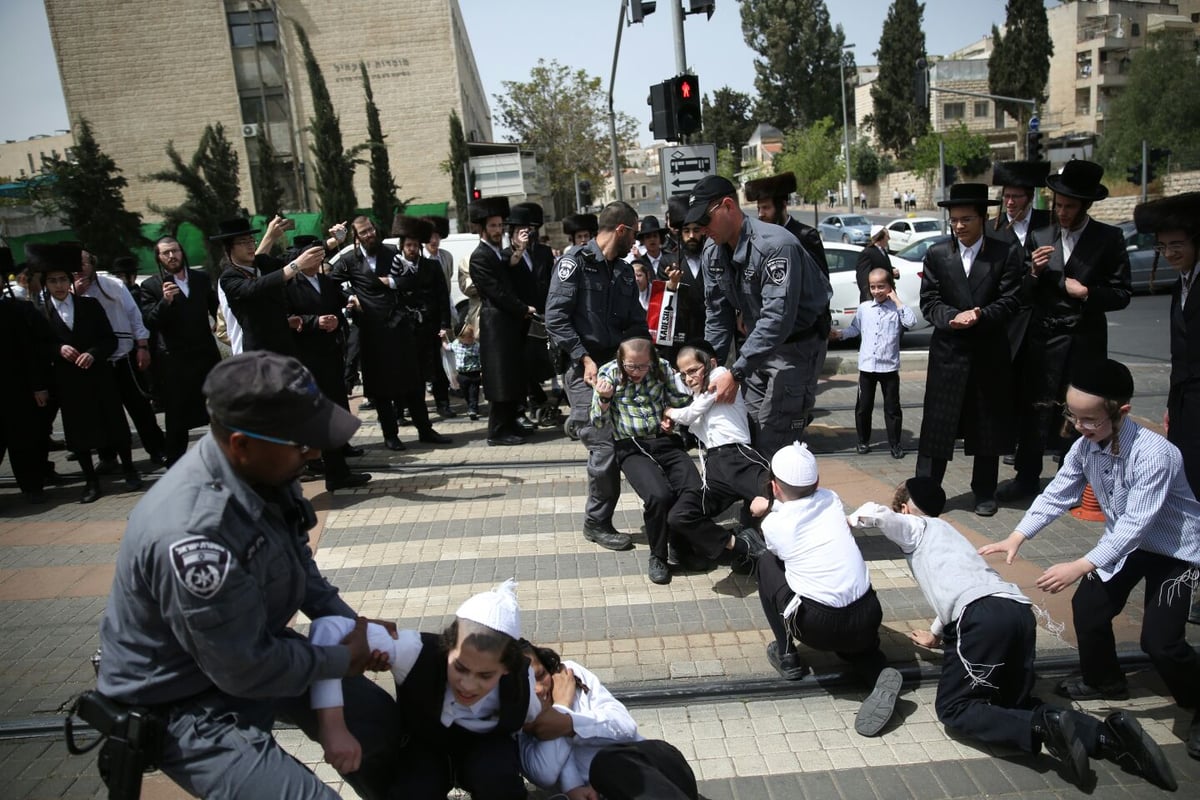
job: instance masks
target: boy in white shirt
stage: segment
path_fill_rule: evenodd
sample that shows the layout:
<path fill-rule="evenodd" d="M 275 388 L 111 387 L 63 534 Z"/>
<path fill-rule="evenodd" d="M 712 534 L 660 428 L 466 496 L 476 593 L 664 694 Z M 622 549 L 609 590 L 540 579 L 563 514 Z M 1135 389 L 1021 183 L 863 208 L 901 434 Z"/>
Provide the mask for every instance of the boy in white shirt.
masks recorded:
<path fill-rule="evenodd" d="M 777 501 L 776 509 L 763 520 L 763 532 L 769 552 L 758 561 L 758 587 L 763 608 L 776 640 L 767 646 L 768 660 L 786 681 L 801 679 L 807 671 L 794 647 L 793 637 L 816 650 L 835 652 L 872 691 L 856 717 L 855 730 L 865 736 L 877 735 L 891 718 L 903 679 L 898 671 L 889 667 L 880 647 L 878 630 L 882 620 L 882 608 L 869 580 L 866 564 L 845 519 L 842 501 L 834 491 L 820 488 L 816 460 L 805 444 L 797 443 L 780 449 L 772 459 L 772 488 Z"/>

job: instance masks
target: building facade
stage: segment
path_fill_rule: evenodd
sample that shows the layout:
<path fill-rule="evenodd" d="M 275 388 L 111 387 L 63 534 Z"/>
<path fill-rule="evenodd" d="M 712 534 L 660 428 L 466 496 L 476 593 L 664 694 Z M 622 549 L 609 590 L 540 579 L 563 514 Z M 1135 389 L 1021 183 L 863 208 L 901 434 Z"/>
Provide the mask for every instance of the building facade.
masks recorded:
<path fill-rule="evenodd" d="M 347 148 L 366 141 L 365 99 L 359 63 L 367 66 L 400 199 L 423 203 L 452 201 L 451 178 L 438 167 L 449 151 L 449 112 L 457 111 L 469 140 L 492 140 L 490 113 L 457 0 L 407 0 L 402 9 L 387 10 L 354 0 L 213 0 L 165 5 L 151 0 L 44 0 L 70 120 L 89 119 L 98 142 L 130 179 L 126 205 L 153 218 L 150 205 L 173 206 L 184 198 L 176 185 L 146 181 L 143 176 L 169 167 L 164 147 L 171 141 L 186 161 L 197 147 L 206 124 L 222 123 L 240 158 L 243 205 L 256 211 L 254 179 L 262 140 L 267 140 L 283 162 L 288 209 L 317 209 L 308 123 L 312 115 L 311 94 L 296 26 L 304 28 L 323 73 Z M 354 177 L 359 207 L 371 206 L 368 169 L 360 164 Z"/>
<path fill-rule="evenodd" d="M 30 137 L 24 140 L 12 140 L 0 143 L 0 183 L 26 179 L 43 173 L 43 158 L 62 158 L 67 156 L 74 145 L 74 136 L 70 133 L 58 133 L 54 135 L 42 135 Z"/>

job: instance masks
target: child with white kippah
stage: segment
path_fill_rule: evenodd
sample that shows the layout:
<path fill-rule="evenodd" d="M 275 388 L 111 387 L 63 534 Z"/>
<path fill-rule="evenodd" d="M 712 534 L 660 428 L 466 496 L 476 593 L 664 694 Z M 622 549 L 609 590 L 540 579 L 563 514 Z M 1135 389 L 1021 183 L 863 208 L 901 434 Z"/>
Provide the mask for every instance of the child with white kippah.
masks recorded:
<path fill-rule="evenodd" d="M 778 450 L 772 459 L 772 489 L 778 503 L 761 526 L 769 553 L 758 559 L 758 584 L 761 603 L 776 639 L 766 648 L 770 664 L 787 680 L 801 679 L 807 671 L 794 647 L 793 637 L 816 650 L 836 652 L 873 691 L 861 708 L 854 727 L 862 735 L 873 736 L 882 730 L 891 717 L 902 680 L 898 671 L 887 666 L 877 633 L 883 617 L 880 603 L 869 581 L 867 567 L 844 516 L 843 502 L 834 491 L 819 488 L 819 475 L 816 460 L 805 444 L 796 443 Z"/>
<path fill-rule="evenodd" d="M 526 797 L 515 734 L 544 711 L 536 693 L 535 674 L 521 647 L 520 613 L 513 580 L 508 580 L 496 589 L 475 595 L 459 606 L 455 618 L 442 634 L 401 631 L 395 637 L 382 625 L 368 624 L 369 646 L 388 655 L 397 691 L 397 709 L 409 741 L 397 754 L 396 797 L 444 797 L 456 784 L 477 800 L 513 800 Z M 342 773 L 357 771 L 362 747 L 344 723 L 340 680 L 314 683 L 310 697 L 318 719 L 318 738 L 325 750 L 325 759 Z M 354 620 L 325 616 L 313 621 L 310 637 L 315 644 L 337 644 L 354 625 Z"/>

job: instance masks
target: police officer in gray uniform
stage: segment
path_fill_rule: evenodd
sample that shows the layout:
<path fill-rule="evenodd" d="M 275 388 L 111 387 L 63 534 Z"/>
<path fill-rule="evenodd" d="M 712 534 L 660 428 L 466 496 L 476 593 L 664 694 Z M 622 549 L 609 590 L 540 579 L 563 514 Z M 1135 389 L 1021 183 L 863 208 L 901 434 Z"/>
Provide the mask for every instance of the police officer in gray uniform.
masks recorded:
<path fill-rule="evenodd" d="M 610 550 L 623 550 L 632 546 L 630 535 L 614 530 L 612 518 L 620 491 L 620 474 L 615 458 L 611 427 L 595 428 L 590 421 L 590 411 L 598 367 L 614 358 L 624 335 L 635 329 L 647 334 L 647 317 L 640 304 L 632 266 L 622 260 L 633 245 L 638 221 L 637 212 L 628 204 L 618 200 L 606 206 L 599 215 L 597 236 L 586 244 L 572 247 L 560 258 L 552 275 L 546 307 L 545 324 L 550 341 L 564 353 L 569 363 L 566 372 L 566 389 L 571 408 L 569 419 L 589 453 L 587 469 L 589 494 L 585 514 L 584 534 L 586 539 Z"/>
<path fill-rule="evenodd" d="M 315 737 L 316 715 L 309 708 L 307 690 L 316 680 L 344 678 L 348 726 L 365 748 L 360 768 L 344 777 L 364 798 L 385 798 L 393 779 L 392 760 L 401 740 L 393 699 L 361 674 L 364 668 L 384 668 L 387 658 L 368 649 L 363 620 L 339 646 L 319 647 L 287 627 L 297 610 L 309 617 L 356 615 L 320 573 L 312 557 L 307 533 L 317 519 L 295 480 L 322 449 L 343 447 L 359 425 L 359 420 L 321 394 L 311 374 L 295 359 L 260 350 L 232 357 L 212 369 L 204 384 L 212 430 L 170 469 L 134 508 L 121 543 L 114 582 L 101 624 L 98 691 L 121 704 L 148 707 L 164 721 L 167 733 L 158 767 L 189 793 L 201 797 L 246 798 L 337 798 L 337 794 L 275 742 L 271 732 L 275 717 L 289 719 Z"/>
<path fill-rule="evenodd" d="M 713 381 L 718 403 L 732 401 L 740 384 L 753 425 L 756 447 L 768 460 L 780 448 L 802 437 L 815 386 L 813 378 L 823 364 L 823 337 L 821 319 L 831 296 L 830 282 L 794 236 L 781 226 L 762 222 L 744 214 L 737 201 L 737 190 L 730 181 L 716 175 L 703 178 L 691 192 L 685 224 L 701 224 L 709 240 L 701 258 L 705 276 L 707 314 L 705 334 L 720 361 L 726 358 L 740 318 L 747 335 L 729 372 Z"/>

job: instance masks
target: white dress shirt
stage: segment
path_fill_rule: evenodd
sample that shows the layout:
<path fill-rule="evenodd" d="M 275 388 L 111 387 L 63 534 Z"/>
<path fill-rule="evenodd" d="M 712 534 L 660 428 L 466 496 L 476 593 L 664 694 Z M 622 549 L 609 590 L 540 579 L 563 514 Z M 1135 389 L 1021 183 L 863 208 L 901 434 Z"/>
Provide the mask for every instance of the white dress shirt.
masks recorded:
<path fill-rule="evenodd" d="M 186 267 L 177 273 L 170 274 L 169 279 L 175 283 L 185 297 L 190 297 L 190 285 L 188 271 Z"/>
<path fill-rule="evenodd" d="M 1028 232 L 1030 219 L 1030 212 L 1027 210 L 1025 214 L 1019 219 L 1014 221 L 1011 216 L 1007 216 L 1010 228 L 1017 237 L 1022 245 L 1025 245 L 1026 237 Z"/>
<path fill-rule="evenodd" d="M 959 252 L 963 265 L 965 274 L 969 277 L 971 273 L 972 266 L 982 247 L 984 237 L 982 235 L 971 247 L 966 247 L 959 243 Z"/>
<path fill-rule="evenodd" d="M 687 255 L 685 259 L 693 279 L 697 281 L 700 277 L 701 271 L 701 262 L 699 257 L 694 257 Z"/>
<path fill-rule="evenodd" d="M 843 340 L 861 335 L 858 367 L 861 372 L 886 373 L 899 371 L 900 363 L 900 338 L 903 330 L 912 329 L 916 323 L 915 313 L 909 305 L 899 308 L 889 299 L 880 304 L 873 299 L 861 303 L 850 324 L 842 333 Z"/>
<path fill-rule="evenodd" d="M 74 323 L 74 302 L 72 294 L 68 294 L 65 299 L 61 301 L 51 296 L 52 303 L 60 318 L 69 330 L 73 331 Z"/>
<path fill-rule="evenodd" d="M 727 403 L 717 403 L 715 394 L 702 389 L 693 399 L 689 405 L 678 408 L 666 408 L 665 413 L 678 424 L 687 426 L 707 449 L 730 444 L 751 444 L 750 432 L 745 402 L 741 392 L 736 392 L 734 401 Z M 710 373 L 710 382 L 729 371 L 719 366 Z M 682 385 L 682 376 L 677 376 L 676 380 Z"/>
<path fill-rule="evenodd" d="M 229 304 L 225 293 L 218 283 L 217 289 L 219 309 L 225 321 L 225 326 L 232 355 L 243 353 L 243 336 L 241 327 Z"/>
<path fill-rule="evenodd" d="M 811 497 L 775 504 L 775 509 L 763 519 L 762 530 L 768 549 L 784 562 L 786 582 L 796 595 L 783 612 L 790 617 L 806 598 L 828 606 L 842 608 L 859 599 L 871 587 L 866 564 L 847 523 L 841 498 L 829 489 L 818 489 Z"/>
<path fill-rule="evenodd" d="M 1085 216 L 1083 223 L 1076 228 L 1072 229 L 1062 229 L 1061 234 L 1063 246 L 1063 260 L 1064 264 L 1070 260 L 1074 247 L 1077 243 L 1081 234 L 1086 227 L 1090 218 Z"/>
<path fill-rule="evenodd" d="M 135 340 L 149 339 L 149 333 L 143 323 L 141 312 L 129 291 L 121 280 L 108 275 L 94 274 L 83 296 L 91 297 L 99 301 L 105 312 L 111 327 L 117 338 L 117 347 L 109 360 L 116 361 L 127 356 L 133 348 Z"/>

